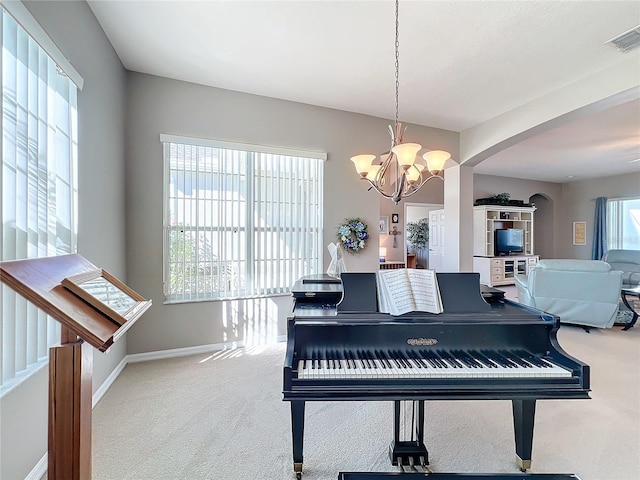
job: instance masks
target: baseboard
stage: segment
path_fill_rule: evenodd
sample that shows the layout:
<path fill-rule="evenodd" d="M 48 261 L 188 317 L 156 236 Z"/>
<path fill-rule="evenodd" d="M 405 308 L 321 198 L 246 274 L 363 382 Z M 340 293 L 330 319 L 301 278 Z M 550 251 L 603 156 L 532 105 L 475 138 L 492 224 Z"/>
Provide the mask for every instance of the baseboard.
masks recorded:
<path fill-rule="evenodd" d="M 122 371 L 126 366 L 128 362 L 127 356 L 125 356 L 119 363 L 116 367 L 95 392 L 92 397 L 92 408 L 95 408 L 96 405 L 102 397 L 107 391 Z"/>
<path fill-rule="evenodd" d="M 25 480 L 39 480 L 47 478 L 48 460 L 48 453 L 45 452 L 43 456 L 33 469 L 29 473 L 25 478 Z"/>
<path fill-rule="evenodd" d="M 135 363 L 139 362 L 163 359 L 202 354 L 244 347 L 246 343 L 242 342 L 225 342 L 225 343 L 202 345 L 197 346 L 166 350 L 127 355 L 126 359 L 128 363 Z"/>

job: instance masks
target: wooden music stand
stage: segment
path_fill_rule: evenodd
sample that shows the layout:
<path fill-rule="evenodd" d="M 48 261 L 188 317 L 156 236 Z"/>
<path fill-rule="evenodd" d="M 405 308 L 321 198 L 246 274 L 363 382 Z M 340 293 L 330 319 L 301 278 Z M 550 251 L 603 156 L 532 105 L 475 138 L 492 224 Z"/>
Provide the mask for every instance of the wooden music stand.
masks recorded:
<path fill-rule="evenodd" d="M 134 316 L 122 310 L 123 315 L 115 319 L 112 308 L 101 309 L 98 301 L 92 303 L 62 284 L 70 285 L 69 279 L 102 276 L 102 271 L 78 254 L 0 262 L 0 280 L 55 319 L 61 324 L 61 344 L 50 348 L 49 384 L 48 461 L 48 478 L 58 480 L 83 480 L 91 478 L 92 356 L 87 344 L 103 352 L 122 336 L 151 305 L 151 301 L 146 301 L 126 286 L 109 276 L 107 278 L 113 282 L 107 285 L 131 301 L 137 301 Z"/>

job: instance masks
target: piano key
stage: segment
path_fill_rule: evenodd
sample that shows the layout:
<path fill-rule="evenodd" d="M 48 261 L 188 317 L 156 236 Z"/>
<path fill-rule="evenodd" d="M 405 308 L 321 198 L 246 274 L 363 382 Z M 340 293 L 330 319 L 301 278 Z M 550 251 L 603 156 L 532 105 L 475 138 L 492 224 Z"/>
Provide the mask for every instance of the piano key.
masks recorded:
<path fill-rule="evenodd" d="M 572 372 L 522 350 L 514 351 L 502 350 L 498 351 L 488 350 L 483 352 L 458 350 L 450 351 L 440 349 L 436 352 L 431 350 L 391 350 L 387 351 L 377 350 L 373 352 L 366 350 L 346 350 L 341 353 L 336 351 L 313 351 L 310 359 L 302 359 L 298 361 L 298 379 L 327 379 L 388 378 L 392 379 L 415 378 L 551 378 L 570 377 Z"/>

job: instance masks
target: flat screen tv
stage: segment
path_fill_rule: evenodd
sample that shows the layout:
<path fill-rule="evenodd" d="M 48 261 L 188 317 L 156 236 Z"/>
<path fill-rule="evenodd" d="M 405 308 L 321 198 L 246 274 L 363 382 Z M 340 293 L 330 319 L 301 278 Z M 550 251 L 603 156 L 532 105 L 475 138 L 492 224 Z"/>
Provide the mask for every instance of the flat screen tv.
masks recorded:
<path fill-rule="evenodd" d="M 499 256 L 508 255 L 512 253 L 521 253 L 524 251 L 523 236 L 523 229 L 495 229 L 495 251 L 494 255 Z"/>

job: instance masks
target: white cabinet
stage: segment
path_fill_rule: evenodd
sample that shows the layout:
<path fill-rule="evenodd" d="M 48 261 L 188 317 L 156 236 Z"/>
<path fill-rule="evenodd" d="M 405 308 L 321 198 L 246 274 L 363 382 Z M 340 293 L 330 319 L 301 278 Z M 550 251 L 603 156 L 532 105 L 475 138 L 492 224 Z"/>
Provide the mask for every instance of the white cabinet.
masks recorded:
<path fill-rule="evenodd" d="M 495 256 L 495 229 L 521 229 L 523 232 L 523 250 L 522 255 L 533 255 L 534 251 L 533 239 L 534 223 L 533 223 L 535 207 L 522 207 L 492 206 L 474 206 L 473 219 L 474 256 L 491 257 Z"/>
<path fill-rule="evenodd" d="M 480 282 L 491 287 L 502 285 L 509 285 L 515 283 L 514 274 L 528 274 L 530 268 L 537 264 L 540 256 L 534 255 L 527 256 L 484 257 L 474 257 L 473 262 L 473 271 L 480 273 Z"/>

